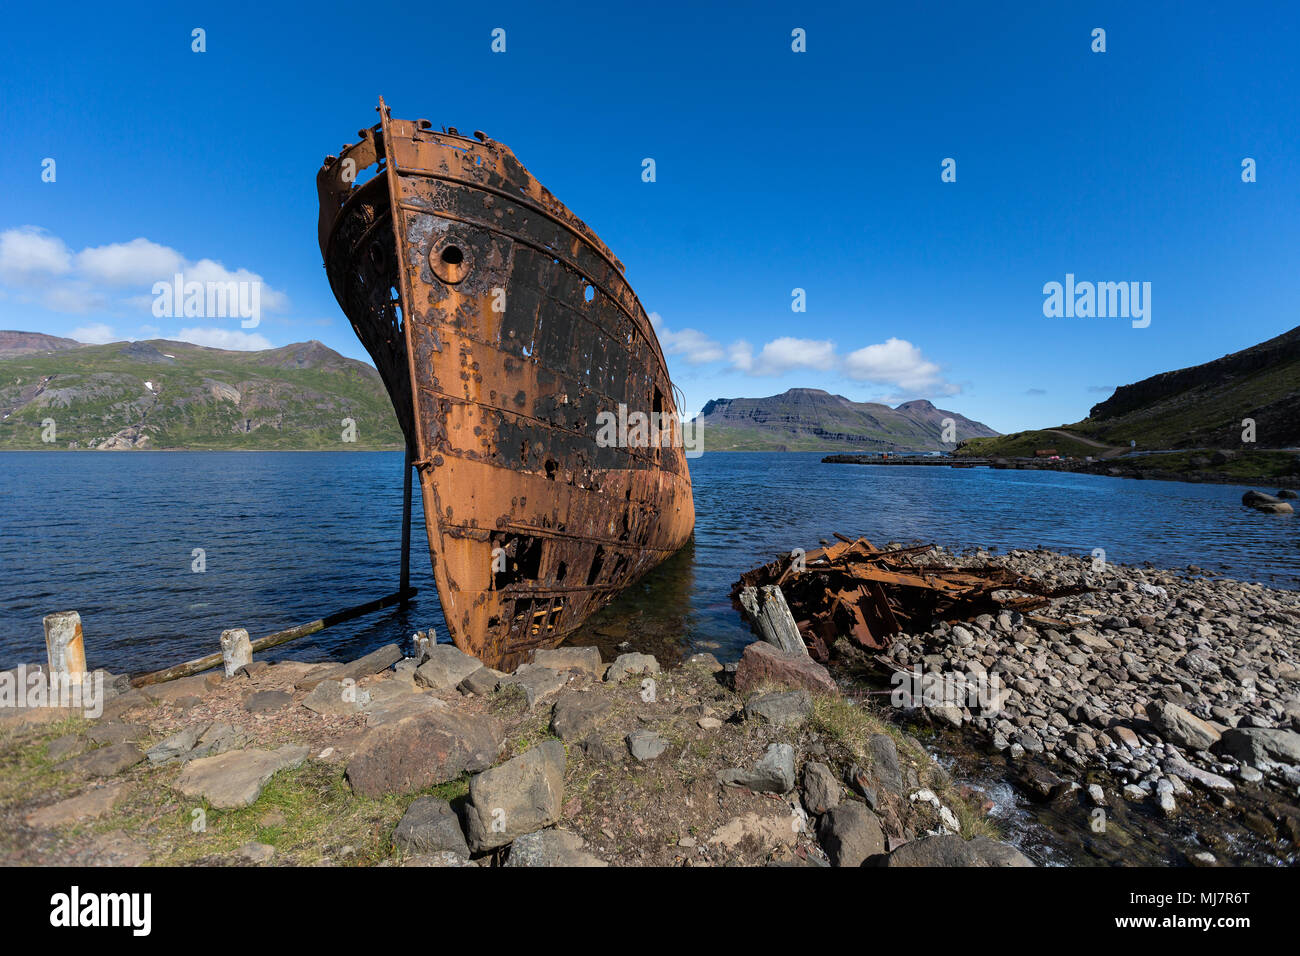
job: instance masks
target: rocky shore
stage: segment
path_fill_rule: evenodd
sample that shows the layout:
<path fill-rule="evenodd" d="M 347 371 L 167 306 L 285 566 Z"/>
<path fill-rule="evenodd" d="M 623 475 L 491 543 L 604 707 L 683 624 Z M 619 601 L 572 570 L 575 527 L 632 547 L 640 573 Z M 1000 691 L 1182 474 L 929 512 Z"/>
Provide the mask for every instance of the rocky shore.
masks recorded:
<path fill-rule="evenodd" d="M 1116 566 L 1044 551 L 939 551 L 917 559 L 944 564 L 1006 565 L 1053 588 L 1092 587 L 1030 615 L 1009 611 L 901 636 L 883 653 L 836 641 L 829 671 L 806 656 L 756 641 L 732 664 L 699 653 L 671 669 L 625 645 L 612 661 L 590 646 L 543 651 L 513 674 L 502 674 L 422 634 L 346 663 L 254 662 L 228 677 L 217 671 L 140 689 L 107 674 L 108 701 L 97 719 L 56 707 L 0 708 L 0 859 L 3 863 L 269 865 L 1028 865 L 1032 862 L 1223 865 L 1296 862 L 1300 824 L 1300 594 L 1202 574 Z M 1011 846 L 993 791 L 1011 781 L 1048 839 Z"/>
<path fill-rule="evenodd" d="M 863 675 L 887 673 L 901 711 L 930 724 L 944 741 L 959 735 L 990 749 L 1028 792 L 1061 810 L 1073 810 L 1081 848 L 1103 860 L 1125 863 L 1125 845 L 1105 839 L 1117 816 L 1132 818 L 1131 829 L 1159 832 L 1155 859 L 1202 864 L 1245 862 L 1296 862 L 1300 829 L 1300 593 L 1209 576 L 1194 567 L 1179 572 L 1096 564 L 1092 559 L 1038 551 L 944 553 L 940 549 L 922 561 L 1003 565 L 1057 588 L 1085 583 L 1096 590 L 1059 600 L 1040 616 L 1005 612 L 902 637 L 875 660 L 840 641 L 841 662 Z"/>
<path fill-rule="evenodd" d="M 845 698 L 827 672 L 808 658 L 756 643 L 727 667 L 703 653 L 668 671 L 651 656 L 630 651 L 606 662 L 595 647 L 543 651 L 512 675 L 493 671 L 449 645 L 430 645 L 417 634 L 415 657 L 392 644 L 349 664 L 254 663 L 227 677 L 214 672 L 138 689 L 110 676 L 111 698 L 97 720 L 47 706 L 0 714 L 0 859 L 3 863 L 454 866 L 627 865 L 1030 865 L 1022 853 L 1000 842 L 974 794 L 960 788 L 918 742 L 884 721 L 876 710 Z"/>

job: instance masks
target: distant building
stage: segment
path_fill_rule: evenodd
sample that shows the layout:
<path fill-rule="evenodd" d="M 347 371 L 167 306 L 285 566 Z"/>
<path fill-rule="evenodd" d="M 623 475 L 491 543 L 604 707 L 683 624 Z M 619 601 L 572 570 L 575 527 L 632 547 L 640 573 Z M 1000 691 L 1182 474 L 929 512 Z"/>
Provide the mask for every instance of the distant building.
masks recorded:
<path fill-rule="evenodd" d="M 1058 455 L 1057 449 L 1039 449 L 1034 452 L 1035 457 L 1044 458 L 1056 456 Z"/>

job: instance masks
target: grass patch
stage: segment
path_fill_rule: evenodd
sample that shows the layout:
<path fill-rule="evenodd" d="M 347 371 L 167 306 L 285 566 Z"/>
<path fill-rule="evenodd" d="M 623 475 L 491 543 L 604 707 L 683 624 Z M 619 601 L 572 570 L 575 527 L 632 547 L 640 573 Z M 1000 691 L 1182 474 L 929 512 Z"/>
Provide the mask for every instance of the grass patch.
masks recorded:
<path fill-rule="evenodd" d="M 944 805 L 951 809 L 959 822 L 961 835 L 967 839 L 982 836 L 1000 839 L 1000 835 L 993 821 L 973 808 L 950 782 L 936 774 L 932 758 L 901 730 L 871 712 L 866 706 L 854 703 L 843 697 L 817 694 L 813 696 L 812 729 L 845 749 L 864 770 L 874 774 L 875 764 L 869 748 L 870 737 L 884 733 L 894 741 L 902 765 L 908 761 L 914 766 L 923 786 L 932 790 Z"/>

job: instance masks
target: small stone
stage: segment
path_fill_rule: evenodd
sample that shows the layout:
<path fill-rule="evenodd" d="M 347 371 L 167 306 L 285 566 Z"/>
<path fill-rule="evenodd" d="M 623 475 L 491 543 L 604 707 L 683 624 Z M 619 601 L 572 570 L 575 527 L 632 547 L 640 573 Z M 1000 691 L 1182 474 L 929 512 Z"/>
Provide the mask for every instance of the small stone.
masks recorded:
<path fill-rule="evenodd" d="M 764 755 L 751 770 L 731 769 L 718 772 L 717 778 L 720 784 L 741 786 L 756 792 L 788 793 L 795 785 L 794 749 L 788 744 L 774 743 L 768 745 Z"/>
<path fill-rule="evenodd" d="M 689 666 L 700 666 L 705 668 L 711 673 L 718 673 L 724 669 L 724 665 L 721 664 L 713 654 L 707 653 L 697 653 L 691 655 L 686 659 L 685 664 Z"/>
<path fill-rule="evenodd" d="M 85 741 L 79 734 L 69 734 L 51 741 L 46 747 L 46 755 L 49 760 L 56 761 L 61 761 L 83 750 L 85 746 Z"/>
<path fill-rule="evenodd" d="M 630 753 L 638 761 L 645 762 L 659 758 L 667 748 L 669 742 L 655 732 L 645 729 L 639 729 L 627 735 L 626 739 Z"/>
<path fill-rule="evenodd" d="M 205 725 L 191 725 L 150 748 L 145 755 L 151 764 L 156 765 L 164 764 L 180 758 L 194 749 L 200 737 L 205 729 Z"/>
<path fill-rule="evenodd" d="M 497 759 L 503 740 L 502 727 L 493 718 L 448 710 L 431 709 L 368 729 L 348 761 L 346 776 L 355 791 L 365 796 L 379 798 L 394 793 L 409 793 L 449 780 L 466 771 L 474 772 L 487 768 Z"/>
<path fill-rule="evenodd" d="M 606 671 L 604 680 L 608 682 L 620 682 L 630 676 L 660 673 L 660 666 L 658 662 L 652 655 L 639 653 L 625 653 L 619 655 Z"/>
<path fill-rule="evenodd" d="M 124 743 L 136 743 L 150 737 L 150 732 L 147 726 L 140 724 L 105 721 L 86 730 L 86 738 L 96 744 L 105 745 Z"/>
<path fill-rule="evenodd" d="M 249 841 L 242 845 L 239 852 L 242 857 L 255 864 L 269 861 L 275 854 L 275 847 L 254 841 Z"/>
<path fill-rule="evenodd" d="M 126 784 L 121 782 L 91 790 L 81 795 L 63 800 L 30 813 L 25 818 L 29 826 L 43 828 L 72 825 L 87 820 L 97 819 L 109 813 L 120 801 L 126 790 Z"/>
<path fill-rule="evenodd" d="M 283 691 L 275 690 L 265 690 L 255 692 L 244 699 L 244 709 L 250 713 L 267 713 L 282 709 L 292 703 L 292 695 Z"/>
<path fill-rule="evenodd" d="M 215 807 L 222 809 L 233 809 L 250 805 L 256 801 L 267 781 L 279 770 L 296 768 L 305 760 L 309 749 L 305 746 L 285 745 L 274 751 L 255 749 L 235 751 L 191 761 L 183 769 L 175 785 L 176 789 L 187 796 L 204 798 Z"/>
<path fill-rule="evenodd" d="M 518 686 L 523 690 L 530 710 L 540 701 L 556 693 L 566 686 L 571 678 L 571 671 L 559 671 L 533 664 L 526 664 L 517 669 L 515 673 L 501 683 Z"/>
<path fill-rule="evenodd" d="M 701 717 L 696 721 L 697 725 L 702 729 L 710 731 L 716 730 L 721 728 L 723 723 L 721 720 L 715 717 Z"/>
<path fill-rule="evenodd" d="M 792 688 L 800 688 L 814 692 L 838 694 L 838 687 L 825 667 L 813 661 L 805 654 L 784 652 L 765 642 L 759 641 L 747 646 L 737 667 L 735 678 L 736 689 L 742 693 L 747 693 L 768 682 Z"/>

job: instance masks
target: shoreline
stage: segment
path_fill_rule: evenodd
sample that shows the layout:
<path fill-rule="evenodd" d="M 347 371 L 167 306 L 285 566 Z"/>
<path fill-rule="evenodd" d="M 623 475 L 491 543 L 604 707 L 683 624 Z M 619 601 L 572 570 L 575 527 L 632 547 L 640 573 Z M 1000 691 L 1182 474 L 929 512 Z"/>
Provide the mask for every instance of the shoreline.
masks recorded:
<path fill-rule="evenodd" d="M 822 463 L 879 466 L 911 466 L 946 467 L 959 469 L 986 468 L 994 470 L 1034 471 L 1081 474 L 1137 480 L 1164 481 L 1200 484 L 1220 484 L 1252 489 L 1267 487 L 1283 489 L 1300 489 L 1300 475 L 1244 476 L 1222 474 L 1205 470 L 1177 471 L 1166 469 L 1139 469 L 1133 465 L 1133 461 L 1120 458 L 1089 462 L 1071 461 L 1054 462 L 1035 458 L 1004 459 L 945 457 L 940 456 L 884 459 L 872 455 L 836 454 L 822 458 Z"/>
<path fill-rule="evenodd" d="M 1058 629 L 1006 612 L 901 637 L 873 659 L 840 641 L 841 666 L 872 687 L 891 674 L 895 686 L 916 687 L 915 673 L 951 675 L 962 694 L 904 702 L 900 717 L 930 727 L 940 747 L 980 772 L 1004 775 L 1027 795 L 1031 815 L 1041 813 L 1059 828 L 1056 842 L 1078 861 L 1209 865 L 1297 863 L 1300 819 L 1295 793 L 1300 773 L 1300 593 L 1188 572 L 1109 565 L 1098 575 L 1088 559 L 1050 552 L 1019 550 L 1001 556 L 977 549 L 957 560 L 1006 565 L 1057 586 L 1089 582 L 1098 590 L 1053 601 L 1051 613 L 1072 625 Z M 994 677 L 1001 678 L 993 708 L 971 705 L 964 686 Z M 926 558 L 941 562 L 955 556 L 939 550 Z"/>
<path fill-rule="evenodd" d="M 423 661 L 390 644 L 350 663 L 255 662 L 229 678 L 218 670 L 138 690 L 109 675 L 114 695 L 97 721 L 63 711 L 0 711 L 0 757 L 12 770 L 0 787 L 0 858 L 12 863 L 383 865 L 587 865 L 997 865 L 1051 864 L 1239 865 L 1296 863 L 1300 828 L 1300 593 L 1197 572 L 1110 565 L 1098 572 L 1087 557 L 1024 549 L 1001 553 L 937 549 L 920 562 L 1008 565 L 1053 587 L 1087 583 L 1096 590 L 1054 600 L 1040 615 L 997 614 L 901 635 L 883 652 L 866 652 L 840 637 L 828 667 L 755 641 L 730 665 L 698 652 L 671 669 L 632 649 L 607 662 L 595 647 L 560 647 L 510 675 L 488 670 L 450 645 L 437 645 Z M 510 804 L 530 821 L 494 845 L 467 821 L 486 799 L 505 801 L 533 776 L 562 795 L 542 808 Z M 902 683 L 890 679 L 916 669 L 973 684 L 997 675 L 1001 685 L 977 703 L 963 688 L 955 701 L 890 698 Z M 207 820 L 203 833 L 189 829 L 196 810 Z M 498 776 L 515 783 L 487 791 Z"/>

